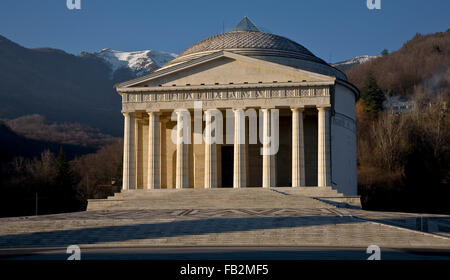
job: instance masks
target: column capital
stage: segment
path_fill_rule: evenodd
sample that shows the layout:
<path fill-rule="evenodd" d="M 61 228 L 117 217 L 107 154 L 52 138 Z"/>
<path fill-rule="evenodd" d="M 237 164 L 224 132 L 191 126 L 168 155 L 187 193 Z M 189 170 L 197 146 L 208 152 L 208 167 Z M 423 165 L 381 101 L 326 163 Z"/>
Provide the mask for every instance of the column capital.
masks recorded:
<path fill-rule="evenodd" d="M 175 108 L 174 113 L 176 113 L 177 115 L 185 113 L 189 113 L 190 115 L 190 111 L 187 109 L 181 108 L 180 109 L 176 109 Z"/>
<path fill-rule="evenodd" d="M 211 108 L 207 109 L 203 109 L 203 111 L 206 113 L 210 113 L 220 111 L 219 109 Z"/>
<path fill-rule="evenodd" d="M 331 109 L 331 104 L 325 104 L 321 105 L 316 105 L 317 110 L 326 110 Z"/>
<path fill-rule="evenodd" d="M 234 107 L 232 108 L 233 112 L 235 112 L 239 110 L 244 110 L 248 107 L 242 106 L 237 106 L 239 107 Z"/>
<path fill-rule="evenodd" d="M 267 110 L 276 109 L 275 106 L 271 106 L 270 105 L 266 106 L 261 106 L 260 109 L 263 110 Z"/>
<path fill-rule="evenodd" d="M 296 110 L 300 111 L 304 111 L 305 107 L 303 106 L 292 106 L 290 107 L 291 111 L 298 111 Z"/>
<path fill-rule="evenodd" d="M 136 112 L 134 111 L 122 111 L 122 115 L 125 117 L 132 117 L 136 119 L 138 118 Z"/>
<path fill-rule="evenodd" d="M 160 114 L 161 113 L 159 109 L 147 109 L 146 111 L 148 115 L 149 113 L 149 115 L 153 113 L 158 114 Z"/>

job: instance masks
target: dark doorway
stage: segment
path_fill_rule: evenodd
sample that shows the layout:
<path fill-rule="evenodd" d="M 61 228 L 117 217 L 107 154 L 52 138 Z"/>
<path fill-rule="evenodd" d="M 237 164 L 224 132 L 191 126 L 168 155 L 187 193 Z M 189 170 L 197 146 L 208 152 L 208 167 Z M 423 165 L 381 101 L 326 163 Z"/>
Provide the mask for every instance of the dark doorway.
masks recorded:
<path fill-rule="evenodd" d="M 221 149 L 221 157 L 222 169 L 221 167 L 222 175 L 222 187 L 225 188 L 232 188 L 233 186 L 233 167 L 234 151 L 233 146 L 222 146 Z"/>

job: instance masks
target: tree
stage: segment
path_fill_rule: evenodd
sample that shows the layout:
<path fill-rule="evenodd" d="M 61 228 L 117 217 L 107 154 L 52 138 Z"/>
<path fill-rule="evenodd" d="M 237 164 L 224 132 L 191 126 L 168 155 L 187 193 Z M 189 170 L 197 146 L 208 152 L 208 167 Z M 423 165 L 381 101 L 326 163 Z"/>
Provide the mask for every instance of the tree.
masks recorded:
<path fill-rule="evenodd" d="M 63 211 L 74 211 L 80 209 L 80 198 L 78 193 L 77 186 L 78 181 L 70 166 L 68 161 L 62 148 L 61 147 L 58 155 L 55 162 L 56 175 L 55 178 L 55 190 L 54 194 L 58 197 L 55 198 L 63 204 L 60 206 Z"/>
<path fill-rule="evenodd" d="M 363 88 L 361 92 L 361 98 L 363 99 L 365 107 L 368 112 L 376 114 L 381 111 L 382 111 L 383 107 L 383 102 L 385 99 L 384 93 L 382 91 L 378 86 L 375 78 L 373 74 L 369 74 L 366 79 Z"/>
<path fill-rule="evenodd" d="M 72 171 L 68 161 L 62 147 L 61 147 L 55 163 L 56 175 L 55 180 L 57 185 L 58 185 L 64 188 L 65 187 L 70 187 L 74 185 L 75 177 Z"/>
<path fill-rule="evenodd" d="M 385 56 L 389 54 L 389 51 L 387 49 L 383 49 L 381 53 L 382 56 Z"/>

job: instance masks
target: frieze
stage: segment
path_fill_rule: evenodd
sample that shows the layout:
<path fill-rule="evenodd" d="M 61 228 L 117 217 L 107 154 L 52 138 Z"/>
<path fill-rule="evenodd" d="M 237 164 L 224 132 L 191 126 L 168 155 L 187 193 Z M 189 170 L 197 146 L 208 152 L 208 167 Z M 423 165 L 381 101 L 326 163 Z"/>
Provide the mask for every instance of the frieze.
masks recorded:
<path fill-rule="evenodd" d="M 204 90 L 172 92 L 147 92 L 125 93 L 122 94 L 122 103 L 127 103 L 152 102 L 156 101 L 160 102 L 186 101 L 205 100 L 229 100 L 252 99 L 284 98 L 299 97 L 326 97 L 330 96 L 330 89 L 327 85 L 322 87 L 307 87 L 285 88 L 252 89 L 236 89 Z"/>

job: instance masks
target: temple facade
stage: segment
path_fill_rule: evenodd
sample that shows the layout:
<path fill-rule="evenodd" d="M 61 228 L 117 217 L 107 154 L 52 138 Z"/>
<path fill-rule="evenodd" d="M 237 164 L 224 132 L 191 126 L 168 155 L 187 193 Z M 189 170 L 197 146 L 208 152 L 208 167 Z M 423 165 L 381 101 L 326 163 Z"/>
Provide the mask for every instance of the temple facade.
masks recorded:
<path fill-rule="evenodd" d="M 299 44 L 281 36 L 261 32 L 245 17 L 233 31 L 213 36 L 191 46 L 173 60 L 153 73 L 116 85 L 116 89 L 122 98 L 122 109 L 124 124 L 123 189 L 196 188 L 293 187 L 297 188 L 316 187 L 330 187 L 345 195 L 357 195 L 355 103 L 359 96 L 358 90 L 348 82 L 345 75 L 316 56 Z"/>

